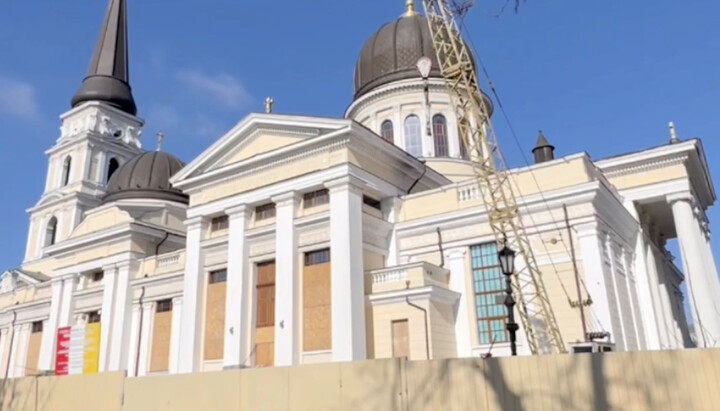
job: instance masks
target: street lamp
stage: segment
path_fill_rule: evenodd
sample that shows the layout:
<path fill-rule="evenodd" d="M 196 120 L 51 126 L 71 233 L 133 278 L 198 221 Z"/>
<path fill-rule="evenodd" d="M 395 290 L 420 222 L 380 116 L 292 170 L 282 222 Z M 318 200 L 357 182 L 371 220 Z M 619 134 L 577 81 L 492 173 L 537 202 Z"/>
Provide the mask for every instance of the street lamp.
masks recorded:
<path fill-rule="evenodd" d="M 432 67 L 432 60 L 426 56 L 422 56 L 418 61 L 416 65 L 417 68 L 420 73 L 424 83 L 425 110 L 426 112 L 426 132 L 428 136 L 432 135 L 431 131 L 429 113 L 430 106 L 429 97 L 429 78 Z"/>
<path fill-rule="evenodd" d="M 519 328 L 518 324 L 514 320 L 514 310 L 515 302 L 512 293 L 512 276 L 514 273 L 514 263 L 516 252 L 505 245 L 498 253 L 498 257 L 501 268 L 506 280 L 506 297 L 504 303 L 508 311 L 508 319 L 506 327 L 509 333 L 511 345 L 511 356 L 517 356 L 516 337 L 516 333 Z"/>

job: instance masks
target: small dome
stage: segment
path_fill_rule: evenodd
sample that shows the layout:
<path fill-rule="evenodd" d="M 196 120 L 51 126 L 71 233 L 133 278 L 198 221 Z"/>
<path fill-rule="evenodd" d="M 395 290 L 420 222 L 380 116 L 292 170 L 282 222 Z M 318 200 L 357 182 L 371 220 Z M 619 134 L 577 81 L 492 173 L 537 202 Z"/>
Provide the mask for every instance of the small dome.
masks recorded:
<path fill-rule="evenodd" d="M 113 174 L 108 183 L 107 192 L 102 201 L 106 203 L 122 199 L 155 199 L 173 201 L 188 205 L 188 196 L 181 191 L 172 187 L 169 180 L 175 174 L 184 167 L 184 163 L 175 157 L 167 153 L 159 151 L 141 153 L 123 165 Z"/>
<path fill-rule="evenodd" d="M 394 22 L 389 23 L 383 26 L 367 40 L 362 49 L 355 68 L 355 99 L 377 87 L 395 81 L 415 78 L 419 79 L 420 75 L 416 66 L 418 61 L 422 57 L 429 57 L 432 62 L 430 77 L 442 78 L 427 20 L 422 16 L 414 13 L 410 15 L 405 15 Z"/>

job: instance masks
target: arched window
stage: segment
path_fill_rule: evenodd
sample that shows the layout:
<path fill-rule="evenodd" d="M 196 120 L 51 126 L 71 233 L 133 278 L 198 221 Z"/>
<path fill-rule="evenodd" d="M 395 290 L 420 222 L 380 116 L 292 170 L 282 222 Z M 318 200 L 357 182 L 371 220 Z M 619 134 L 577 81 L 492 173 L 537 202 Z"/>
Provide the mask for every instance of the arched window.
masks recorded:
<path fill-rule="evenodd" d="M 62 176 L 62 186 L 66 186 L 69 182 L 70 181 L 71 163 L 71 157 L 67 156 L 64 161 L 63 165 Z"/>
<path fill-rule="evenodd" d="M 434 141 L 435 155 L 437 157 L 448 157 L 448 147 L 447 124 L 446 118 L 441 114 L 437 114 L 432 118 L 433 130 Z"/>
<path fill-rule="evenodd" d="M 113 158 L 111 158 L 108 165 L 107 182 L 109 181 L 111 177 L 114 173 L 119 167 L 119 163 L 117 159 Z"/>
<path fill-rule="evenodd" d="M 405 150 L 410 154 L 416 157 L 422 157 L 422 147 L 421 126 L 419 117 L 415 115 L 410 115 L 405 120 L 404 128 L 405 138 Z"/>
<path fill-rule="evenodd" d="M 46 230 L 44 244 L 45 246 L 49 246 L 55 244 L 57 231 L 57 219 L 53 216 L 49 221 L 47 225 Z"/>
<path fill-rule="evenodd" d="M 381 125 L 381 135 L 383 139 L 391 143 L 394 143 L 394 134 L 393 125 L 392 121 L 388 120 L 385 120 Z"/>

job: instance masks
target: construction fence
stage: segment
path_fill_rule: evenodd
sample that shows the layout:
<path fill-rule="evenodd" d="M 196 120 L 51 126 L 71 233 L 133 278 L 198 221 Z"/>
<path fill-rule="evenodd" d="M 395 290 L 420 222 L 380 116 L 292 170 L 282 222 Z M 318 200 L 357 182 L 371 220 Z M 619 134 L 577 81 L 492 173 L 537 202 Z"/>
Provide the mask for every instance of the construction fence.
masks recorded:
<path fill-rule="evenodd" d="M 191 411 L 346 410 L 350 411 L 499 410 L 720 410 L 720 349 L 698 350 L 562 355 L 506 358 L 417 361 L 394 359 L 288 367 L 252 369 L 182 375 L 162 375 L 128 379 L 121 373 L 57 377 L 29 377 L 3 381 L 1 411 Z"/>

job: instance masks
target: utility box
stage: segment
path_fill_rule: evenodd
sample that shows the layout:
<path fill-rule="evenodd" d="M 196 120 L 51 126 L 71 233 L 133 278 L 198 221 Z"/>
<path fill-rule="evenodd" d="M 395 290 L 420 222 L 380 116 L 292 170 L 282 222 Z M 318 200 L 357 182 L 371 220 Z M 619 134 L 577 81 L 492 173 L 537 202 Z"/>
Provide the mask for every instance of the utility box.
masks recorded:
<path fill-rule="evenodd" d="M 573 354 L 598 353 L 611 352 L 615 351 L 614 350 L 614 344 L 607 342 L 592 342 L 584 342 L 571 344 L 570 351 Z"/>

